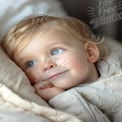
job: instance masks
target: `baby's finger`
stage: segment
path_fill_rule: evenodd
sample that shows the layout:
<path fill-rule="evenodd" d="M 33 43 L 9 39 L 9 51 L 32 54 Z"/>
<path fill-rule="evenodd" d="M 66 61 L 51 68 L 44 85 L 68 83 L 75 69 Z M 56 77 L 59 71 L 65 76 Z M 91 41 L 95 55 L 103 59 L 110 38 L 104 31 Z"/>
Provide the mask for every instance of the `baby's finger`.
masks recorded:
<path fill-rule="evenodd" d="M 54 87 L 53 86 L 50 82 L 46 81 L 44 81 L 44 84 L 43 89 L 48 88 Z"/>
<path fill-rule="evenodd" d="M 36 84 L 34 86 L 35 89 L 43 89 L 48 88 L 54 86 L 52 84 L 47 81 L 42 81 L 44 82 L 39 82 Z"/>
<path fill-rule="evenodd" d="M 39 82 L 33 86 L 35 89 L 39 89 L 44 87 L 45 83 L 41 82 Z"/>

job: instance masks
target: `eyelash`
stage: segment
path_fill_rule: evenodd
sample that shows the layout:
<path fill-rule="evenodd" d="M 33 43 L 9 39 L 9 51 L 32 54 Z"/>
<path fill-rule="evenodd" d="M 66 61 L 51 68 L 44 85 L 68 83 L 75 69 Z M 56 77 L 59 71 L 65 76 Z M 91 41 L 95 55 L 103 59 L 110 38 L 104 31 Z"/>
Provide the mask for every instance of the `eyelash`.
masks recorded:
<path fill-rule="evenodd" d="M 56 48 L 56 49 L 51 50 L 51 55 L 57 55 L 63 52 L 62 51 L 64 51 L 64 50 L 60 48 Z M 62 50 L 60 53 L 59 51 L 58 54 L 53 54 L 54 50 L 55 51 L 59 50 L 57 51 Z"/>
<path fill-rule="evenodd" d="M 29 66 L 30 64 L 28 63 L 34 63 L 31 65 L 35 65 L 37 62 L 33 60 L 29 60 L 31 61 L 27 61 L 25 64 L 25 68 L 27 69 L 32 67 L 34 66 Z"/>

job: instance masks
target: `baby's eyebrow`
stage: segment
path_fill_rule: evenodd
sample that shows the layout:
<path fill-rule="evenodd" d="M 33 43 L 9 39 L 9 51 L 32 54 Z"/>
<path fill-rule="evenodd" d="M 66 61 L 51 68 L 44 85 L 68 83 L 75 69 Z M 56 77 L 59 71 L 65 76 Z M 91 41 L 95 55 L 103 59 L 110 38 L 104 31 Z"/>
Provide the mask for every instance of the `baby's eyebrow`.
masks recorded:
<path fill-rule="evenodd" d="M 48 43 L 48 47 L 49 46 L 60 44 L 62 43 L 56 42 L 52 43 Z"/>
<path fill-rule="evenodd" d="M 20 63 L 25 62 L 26 62 L 25 59 L 26 58 L 20 58 L 19 62 L 22 62 Z"/>
<path fill-rule="evenodd" d="M 33 59 L 31 58 L 27 56 L 28 57 L 20 58 L 19 62 L 22 64 L 27 62 L 28 61 Z"/>

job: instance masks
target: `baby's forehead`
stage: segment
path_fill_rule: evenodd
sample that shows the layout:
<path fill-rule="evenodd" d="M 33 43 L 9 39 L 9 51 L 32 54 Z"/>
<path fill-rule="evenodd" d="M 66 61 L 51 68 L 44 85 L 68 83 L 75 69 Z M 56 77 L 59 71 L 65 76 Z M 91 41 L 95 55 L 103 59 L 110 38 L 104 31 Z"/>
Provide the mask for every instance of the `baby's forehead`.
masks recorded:
<path fill-rule="evenodd" d="M 60 30 L 58 26 L 52 23 L 43 23 L 45 24 L 38 26 L 40 27 L 36 27 L 34 30 L 36 31 L 33 31 L 32 36 L 38 35 L 39 33 L 43 33 L 44 34 L 48 32 L 51 32 L 53 30 L 59 31 Z"/>

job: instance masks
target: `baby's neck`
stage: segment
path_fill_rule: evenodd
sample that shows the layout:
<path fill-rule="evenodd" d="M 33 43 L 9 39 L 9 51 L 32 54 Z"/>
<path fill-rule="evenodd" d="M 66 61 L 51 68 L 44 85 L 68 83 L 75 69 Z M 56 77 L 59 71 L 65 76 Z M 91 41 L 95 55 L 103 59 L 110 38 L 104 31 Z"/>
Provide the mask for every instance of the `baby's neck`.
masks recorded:
<path fill-rule="evenodd" d="M 89 71 L 89 76 L 87 80 L 86 79 L 86 83 L 94 82 L 97 81 L 97 80 L 100 76 L 100 74 L 98 70 L 97 70 L 95 66 L 94 67 L 93 65 L 92 70 Z"/>

